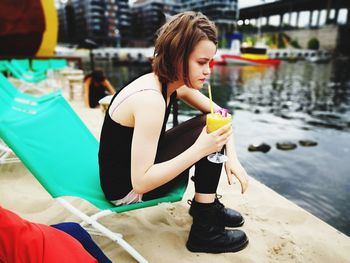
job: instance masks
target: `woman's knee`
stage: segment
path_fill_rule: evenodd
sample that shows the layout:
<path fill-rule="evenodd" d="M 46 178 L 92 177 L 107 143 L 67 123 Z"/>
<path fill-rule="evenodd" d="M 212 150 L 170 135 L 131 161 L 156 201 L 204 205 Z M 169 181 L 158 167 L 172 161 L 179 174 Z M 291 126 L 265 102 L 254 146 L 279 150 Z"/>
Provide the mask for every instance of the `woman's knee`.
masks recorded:
<path fill-rule="evenodd" d="M 199 115 L 191 119 L 190 118 L 190 122 L 192 120 L 196 125 L 197 126 L 203 128 L 206 124 L 206 114 L 202 114 L 200 115 Z"/>

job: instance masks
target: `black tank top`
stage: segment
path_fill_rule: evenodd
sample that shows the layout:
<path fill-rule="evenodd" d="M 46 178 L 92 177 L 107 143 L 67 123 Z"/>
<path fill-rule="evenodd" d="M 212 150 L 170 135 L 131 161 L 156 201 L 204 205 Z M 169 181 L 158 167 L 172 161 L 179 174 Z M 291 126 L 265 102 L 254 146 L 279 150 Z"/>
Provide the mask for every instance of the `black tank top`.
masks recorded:
<path fill-rule="evenodd" d="M 101 99 L 109 94 L 106 89 L 106 88 L 103 84 L 99 83 L 93 83 L 91 80 L 91 83 L 89 87 L 89 104 L 90 108 L 94 108 L 100 103 L 98 103 L 100 99 Z"/>
<path fill-rule="evenodd" d="M 109 108 L 107 109 L 101 132 L 98 158 L 99 156 L 99 166 L 101 187 L 105 195 L 108 200 L 117 200 L 123 198 L 132 190 L 131 175 L 131 147 L 134 128 L 124 126 L 112 120 L 109 114 Z M 159 142 L 160 143 L 165 131 L 167 122 L 170 112 L 171 105 L 176 98 L 176 90 L 171 96 L 169 106 L 166 106 L 166 110 Z M 167 95 L 167 88 L 166 84 L 162 84 L 162 95 L 166 103 Z M 118 93 L 112 98 L 111 105 Z"/>

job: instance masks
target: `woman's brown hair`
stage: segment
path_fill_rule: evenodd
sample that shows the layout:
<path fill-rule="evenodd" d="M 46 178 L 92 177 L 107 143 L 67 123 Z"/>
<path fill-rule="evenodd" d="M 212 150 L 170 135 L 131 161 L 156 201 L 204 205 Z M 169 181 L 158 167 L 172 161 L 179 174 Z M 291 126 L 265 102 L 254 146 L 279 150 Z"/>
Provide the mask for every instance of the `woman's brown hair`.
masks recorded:
<path fill-rule="evenodd" d="M 206 16 L 199 12 L 188 11 L 176 15 L 159 29 L 155 45 L 154 57 L 152 67 L 154 72 L 162 83 L 168 83 L 178 80 L 180 74 L 179 69 L 182 69 L 182 74 L 184 81 L 187 86 L 190 86 L 188 63 L 189 61 L 189 57 L 195 46 L 202 40 L 211 40 L 216 46 L 217 42 L 217 31 L 214 23 L 209 20 Z"/>

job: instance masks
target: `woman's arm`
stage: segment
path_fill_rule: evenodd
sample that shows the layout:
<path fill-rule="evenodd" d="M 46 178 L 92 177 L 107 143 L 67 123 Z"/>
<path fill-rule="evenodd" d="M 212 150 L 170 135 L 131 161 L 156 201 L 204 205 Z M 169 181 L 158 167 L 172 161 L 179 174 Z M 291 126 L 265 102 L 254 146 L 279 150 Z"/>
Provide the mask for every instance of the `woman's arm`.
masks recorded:
<path fill-rule="evenodd" d="M 165 162 L 154 164 L 156 155 L 158 142 L 163 122 L 165 111 L 165 104 L 164 100 L 160 94 L 145 91 L 142 96 L 135 96 L 133 101 L 134 123 L 134 131 L 132 144 L 131 167 L 131 177 L 133 188 L 136 193 L 144 193 L 152 190 L 168 182 L 192 165 L 205 156 L 222 148 L 227 141 L 231 133 L 231 129 L 230 125 L 225 126 L 215 132 L 208 135 L 204 129 L 195 143 L 189 148 L 179 155 Z M 147 100 L 144 99 L 147 94 Z"/>
<path fill-rule="evenodd" d="M 177 89 L 177 97 L 192 107 L 197 109 L 204 113 L 206 113 L 210 112 L 210 99 L 203 94 L 199 91 L 191 88 L 189 88 L 186 86 L 182 86 L 181 88 Z M 213 104 L 213 108 L 214 112 L 221 108 L 214 101 Z"/>
<path fill-rule="evenodd" d="M 241 186 L 241 193 L 243 194 L 246 190 L 248 186 L 248 177 L 247 173 L 241 164 L 237 157 L 237 155 L 235 149 L 235 145 L 234 138 L 232 135 L 226 145 L 226 154 L 228 158 L 228 160 L 225 164 L 225 169 L 227 176 L 229 184 L 232 184 L 233 180 L 235 176 L 238 180 Z"/>
<path fill-rule="evenodd" d="M 89 98 L 89 89 L 91 82 L 91 78 L 87 78 L 84 83 L 84 99 L 85 105 L 86 107 L 90 107 Z"/>
<path fill-rule="evenodd" d="M 115 92 L 116 92 L 114 88 L 111 84 L 107 79 L 105 79 L 104 84 L 107 89 L 111 95 L 115 94 Z"/>

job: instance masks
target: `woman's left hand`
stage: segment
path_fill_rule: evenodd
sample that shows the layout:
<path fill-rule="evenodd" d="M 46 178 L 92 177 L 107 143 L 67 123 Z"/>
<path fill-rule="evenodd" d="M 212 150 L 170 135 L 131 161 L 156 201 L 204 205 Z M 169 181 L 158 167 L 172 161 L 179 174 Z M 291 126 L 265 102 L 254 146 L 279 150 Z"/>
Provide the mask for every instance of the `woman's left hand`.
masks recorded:
<path fill-rule="evenodd" d="M 238 180 L 241 186 L 241 193 L 243 194 L 246 190 L 248 186 L 248 175 L 245 170 L 242 166 L 238 160 L 234 161 L 230 158 L 229 159 L 225 164 L 225 168 L 228 180 L 228 183 L 231 185 L 233 182 L 233 177 L 235 176 Z"/>

